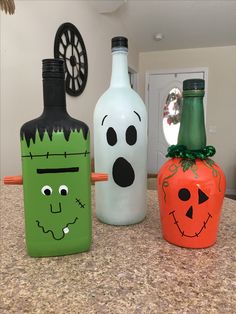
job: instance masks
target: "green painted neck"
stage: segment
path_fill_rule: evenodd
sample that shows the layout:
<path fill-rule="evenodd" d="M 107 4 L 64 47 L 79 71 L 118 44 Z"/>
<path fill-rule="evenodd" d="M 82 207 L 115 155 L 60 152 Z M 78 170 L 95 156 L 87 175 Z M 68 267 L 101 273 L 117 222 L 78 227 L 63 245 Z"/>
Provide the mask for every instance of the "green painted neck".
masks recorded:
<path fill-rule="evenodd" d="M 204 90 L 187 90 L 183 92 L 183 105 L 181 119 L 181 123 L 178 138 L 178 145 L 184 145 L 190 150 L 198 150 L 203 149 L 206 145 L 206 137 L 204 117 L 203 99 L 204 95 Z"/>

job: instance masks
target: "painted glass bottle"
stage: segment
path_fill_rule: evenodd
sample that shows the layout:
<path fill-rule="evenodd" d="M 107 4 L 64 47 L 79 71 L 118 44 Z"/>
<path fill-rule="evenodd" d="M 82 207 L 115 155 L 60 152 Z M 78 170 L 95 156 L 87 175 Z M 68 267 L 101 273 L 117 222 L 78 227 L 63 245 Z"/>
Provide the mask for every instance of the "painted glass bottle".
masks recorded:
<path fill-rule="evenodd" d="M 109 173 L 109 181 L 101 183 L 96 188 L 96 214 L 99 220 L 105 223 L 116 225 L 127 225 L 137 223 L 143 220 L 146 214 L 146 182 L 147 172 L 146 168 L 147 158 L 147 118 L 146 107 L 137 93 L 131 88 L 128 73 L 128 63 L 127 59 L 128 49 L 128 40 L 124 37 L 114 37 L 112 40 L 112 71 L 110 87 L 99 99 L 94 112 L 94 133 L 95 167 L 96 171 Z"/>
<path fill-rule="evenodd" d="M 91 201 L 90 197 L 91 189 L 90 177 L 89 136 L 89 130 L 86 124 L 70 117 L 66 109 L 66 102 L 64 80 L 64 62 L 60 59 L 44 59 L 43 64 L 43 87 L 44 109 L 40 117 L 24 124 L 21 129 L 21 148 L 23 175 L 23 181 L 25 216 L 25 223 L 26 243 L 28 254 L 35 257 L 63 255 L 81 252 L 89 249 L 91 242 Z"/>
<path fill-rule="evenodd" d="M 179 246 L 191 248 L 202 248 L 211 246 L 215 243 L 217 236 L 222 204 L 224 196 L 226 183 L 224 174 L 220 167 L 209 157 L 214 156 L 215 150 L 213 146 L 206 146 L 206 134 L 205 130 L 203 101 L 204 93 L 204 80 L 198 79 L 191 79 L 183 82 L 183 104 L 180 129 L 178 137 L 178 144 L 169 147 L 167 156 L 172 158 L 163 165 L 158 174 L 157 183 L 161 222 L 163 237 L 169 242 Z"/>

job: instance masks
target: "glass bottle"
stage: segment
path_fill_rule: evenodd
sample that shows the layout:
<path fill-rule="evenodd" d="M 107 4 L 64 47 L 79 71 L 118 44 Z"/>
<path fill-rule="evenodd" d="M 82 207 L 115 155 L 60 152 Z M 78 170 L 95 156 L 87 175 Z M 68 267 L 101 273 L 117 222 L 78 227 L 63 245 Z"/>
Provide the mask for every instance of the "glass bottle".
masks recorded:
<path fill-rule="evenodd" d="M 44 110 L 40 117 L 24 124 L 21 129 L 21 146 L 23 177 L 26 243 L 28 254 L 35 257 L 63 255 L 81 252 L 89 249 L 91 242 L 91 207 L 90 158 L 89 130 L 86 124 L 69 116 L 66 109 L 66 103 L 64 77 L 64 61 L 60 59 L 44 59 L 43 64 L 43 88 Z"/>
<path fill-rule="evenodd" d="M 101 183 L 95 187 L 96 191 L 96 215 L 102 222 L 114 225 L 126 225 L 138 223 L 144 219 L 146 214 L 147 154 L 147 114 L 145 105 L 137 93 L 131 88 L 128 73 L 128 63 L 127 59 L 128 49 L 128 40 L 124 37 L 114 37 L 112 40 L 112 71 L 110 87 L 99 99 L 94 112 L 94 145 L 95 167 L 96 171 L 108 173 L 109 181 Z"/>
<path fill-rule="evenodd" d="M 184 145 L 190 150 L 198 150 L 203 149 L 206 145 L 206 136 L 204 118 L 204 108 L 203 104 L 204 90 L 204 80 L 198 79 L 193 80 L 185 80 L 183 84 L 183 88 L 184 92 L 183 97 L 183 111 L 182 111 L 180 128 L 178 136 L 178 145 Z"/>
<path fill-rule="evenodd" d="M 161 222 L 163 237 L 169 242 L 179 246 L 191 248 L 202 248 L 212 246 L 216 241 L 221 211 L 226 185 L 224 173 L 221 169 L 210 157 L 214 155 L 215 151 L 214 147 L 210 146 L 206 146 L 206 136 L 204 120 L 204 109 L 203 105 L 204 89 L 204 80 L 198 79 L 191 79 L 183 82 L 183 104 L 180 129 L 178 137 L 178 145 L 169 147 L 167 156 L 172 158 L 163 165 L 158 174 L 157 183 Z"/>

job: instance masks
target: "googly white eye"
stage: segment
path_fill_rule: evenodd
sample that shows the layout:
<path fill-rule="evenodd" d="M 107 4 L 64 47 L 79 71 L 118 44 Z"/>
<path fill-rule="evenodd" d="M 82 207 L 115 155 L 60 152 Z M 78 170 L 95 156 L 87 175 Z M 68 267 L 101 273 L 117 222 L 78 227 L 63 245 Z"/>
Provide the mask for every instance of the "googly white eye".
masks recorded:
<path fill-rule="evenodd" d="M 52 188 L 50 186 L 46 185 L 42 187 L 44 188 L 41 189 L 42 194 L 48 196 L 52 194 Z"/>
<path fill-rule="evenodd" d="M 68 194 L 68 187 L 65 185 L 61 185 L 59 188 L 59 193 L 64 196 Z"/>

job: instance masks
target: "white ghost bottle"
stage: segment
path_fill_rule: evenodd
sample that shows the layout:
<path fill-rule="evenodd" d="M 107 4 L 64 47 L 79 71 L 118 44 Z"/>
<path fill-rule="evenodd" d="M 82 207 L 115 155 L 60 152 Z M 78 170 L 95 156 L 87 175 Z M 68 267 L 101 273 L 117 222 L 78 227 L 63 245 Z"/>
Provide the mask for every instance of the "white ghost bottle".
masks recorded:
<path fill-rule="evenodd" d="M 114 37 L 112 40 L 112 71 L 110 87 L 99 99 L 94 112 L 94 146 L 95 168 L 97 172 L 103 172 L 108 173 L 109 178 L 107 182 L 101 182 L 100 185 L 95 187 L 96 191 L 96 214 L 98 219 L 105 223 L 115 225 L 126 225 L 138 223 L 144 219 L 146 215 L 147 166 L 147 113 L 145 105 L 137 93 L 131 88 L 128 73 L 128 63 L 127 59 L 128 51 L 128 40 L 124 37 Z"/>

